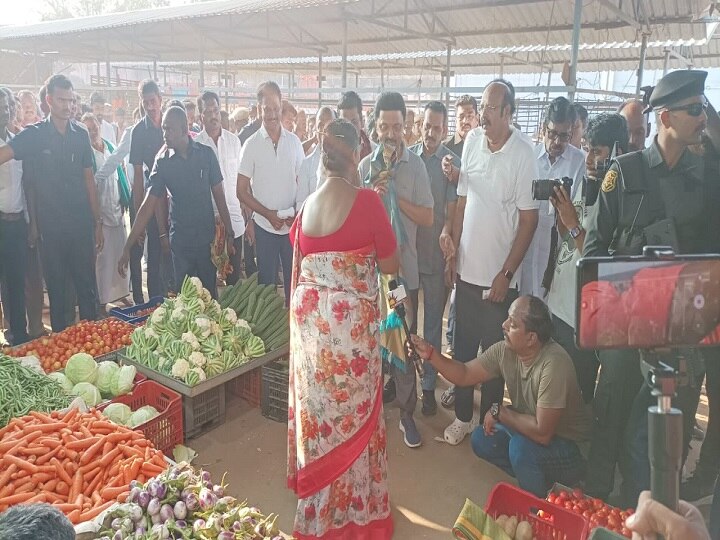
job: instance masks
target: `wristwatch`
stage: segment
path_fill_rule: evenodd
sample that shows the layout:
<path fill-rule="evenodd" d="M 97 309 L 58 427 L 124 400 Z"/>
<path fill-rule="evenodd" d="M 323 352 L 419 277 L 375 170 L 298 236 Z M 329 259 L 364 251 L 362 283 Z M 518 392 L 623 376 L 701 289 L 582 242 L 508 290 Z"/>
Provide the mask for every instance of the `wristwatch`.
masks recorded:
<path fill-rule="evenodd" d="M 500 404 L 498 403 L 494 403 L 491 405 L 490 412 L 492 417 L 497 421 L 499 421 L 500 408 Z"/>
<path fill-rule="evenodd" d="M 579 225 L 569 230 L 569 232 L 572 238 L 575 239 L 584 231 L 583 226 Z"/>
<path fill-rule="evenodd" d="M 511 270 L 507 269 L 503 269 L 502 274 L 509 280 L 507 281 L 512 281 L 514 274 Z"/>

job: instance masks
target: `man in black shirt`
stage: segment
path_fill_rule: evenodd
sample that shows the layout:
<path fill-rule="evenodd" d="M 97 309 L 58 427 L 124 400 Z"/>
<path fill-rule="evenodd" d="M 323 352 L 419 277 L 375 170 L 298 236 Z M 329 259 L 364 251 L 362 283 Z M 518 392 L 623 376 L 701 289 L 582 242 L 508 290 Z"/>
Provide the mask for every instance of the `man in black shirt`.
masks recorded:
<path fill-rule="evenodd" d="M 138 88 L 138 93 L 146 115 L 133 127 L 129 160 L 134 169 L 132 192 L 133 200 L 131 207 L 131 222 L 135 221 L 135 216 L 145 196 L 145 190 L 149 188 L 149 173 L 153 168 L 156 156 L 164 144 L 161 125 L 162 113 L 162 99 L 159 88 L 155 82 L 149 79 L 141 82 Z M 147 288 L 150 297 L 166 295 L 172 279 L 172 265 L 169 254 L 169 245 L 167 220 L 158 212 L 158 216 L 152 216 L 147 226 Z M 142 247 L 138 245 L 133 247 L 131 254 L 133 261 L 138 261 L 142 254 Z M 142 234 L 138 240 L 142 244 Z"/>
<path fill-rule="evenodd" d="M 216 269 L 211 260 L 211 246 L 215 231 L 215 220 L 212 202 L 213 198 L 225 227 L 229 255 L 233 255 L 233 231 L 222 184 L 223 179 L 217 157 L 210 147 L 195 142 L 188 136 L 186 112 L 181 108 L 173 106 L 166 111 L 162 123 L 163 136 L 167 147 L 157 158 L 150 177 L 150 187 L 138 212 L 118 266 L 119 274 L 124 275 L 130 256 L 130 248 L 135 244 L 154 214 L 156 206 L 166 199 L 168 190 L 172 197 L 170 212 L 171 227 L 170 240 L 176 282 L 179 287 L 186 276 L 196 276 L 202 281 L 203 287 L 209 290 L 213 298 L 217 298 Z"/>
<path fill-rule="evenodd" d="M 0 147 L 0 164 L 12 159 L 33 161 L 33 174 L 25 186 L 26 194 L 36 209 L 39 231 L 42 238 L 41 249 L 43 269 L 49 297 L 52 331 L 59 332 L 67 326 L 66 316 L 68 300 L 66 281 L 69 275 L 76 290 L 81 319 L 94 320 L 97 315 L 97 302 L 95 272 L 95 255 L 103 246 L 102 222 L 92 168 L 92 152 L 87 131 L 71 121 L 74 98 L 72 83 L 66 76 L 57 74 L 47 80 L 47 101 L 51 112 L 47 119 L 27 127 L 5 146 Z"/>

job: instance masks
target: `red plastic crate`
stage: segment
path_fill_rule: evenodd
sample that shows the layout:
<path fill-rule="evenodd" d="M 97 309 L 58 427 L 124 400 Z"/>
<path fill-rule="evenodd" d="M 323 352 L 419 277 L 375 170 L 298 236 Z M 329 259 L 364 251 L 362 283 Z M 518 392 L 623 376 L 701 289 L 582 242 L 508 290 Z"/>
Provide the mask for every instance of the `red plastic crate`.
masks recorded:
<path fill-rule="evenodd" d="M 159 415 L 145 423 L 138 426 L 134 430 L 142 431 L 147 439 L 153 442 L 156 448 L 160 450 L 167 456 L 172 456 L 172 452 L 175 446 L 184 442 L 182 400 L 181 395 L 152 380 L 146 380 L 134 387 L 133 392 L 116 398 L 98 408 L 101 412 L 111 403 L 123 403 L 127 405 L 134 411 L 145 405 L 152 406 L 158 410 Z"/>
<path fill-rule="evenodd" d="M 260 407 L 261 401 L 262 377 L 262 368 L 260 367 L 241 375 L 228 383 L 232 393 L 248 402 L 252 407 Z"/>
<path fill-rule="evenodd" d="M 498 483 L 493 489 L 488 498 L 485 509 L 486 513 L 495 518 L 503 514 L 510 516 L 515 516 L 520 520 L 528 521 L 533 529 L 534 540 L 586 540 L 588 533 L 588 525 L 582 517 L 539 498 L 528 492 L 507 483 Z M 544 514 L 542 518 L 539 514 L 540 510 Z"/>

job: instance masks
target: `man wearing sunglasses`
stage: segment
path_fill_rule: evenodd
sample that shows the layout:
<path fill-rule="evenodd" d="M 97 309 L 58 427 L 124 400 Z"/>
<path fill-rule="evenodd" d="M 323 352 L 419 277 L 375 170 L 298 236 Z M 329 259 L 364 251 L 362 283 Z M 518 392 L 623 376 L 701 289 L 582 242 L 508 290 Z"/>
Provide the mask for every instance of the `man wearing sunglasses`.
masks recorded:
<path fill-rule="evenodd" d="M 669 73 L 660 80 L 650 96 L 649 105 L 655 116 L 658 133 L 648 148 L 618 157 L 610 167 L 602 182 L 597 202 L 590 211 L 584 248 L 584 256 L 639 255 L 645 245 L 670 245 L 678 253 L 717 253 L 720 249 L 720 185 L 717 181 L 717 169 L 707 166 L 702 157 L 690 151 L 689 147 L 702 142 L 707 122 L 707 102 L 704 96 L 705 71 L 683 70 Z M 630 410 L 622 448 L 631 464 L 622 489 L 623 503 L 627 505 L 636 500 L 641 490 L 648 489 L 650 482 L 650 466 L 648 460 L 648 435 L 647 410 L 654 400 L 647 385 L 643 385 L 637 394 Z M 695 383 L 701 364 L 697 351 L 686 351 L 685 357 L 670 353 L 664 360 L 684 375 L 672 405 L 683 412 L 684 460 L 694 424 L 694 416 L 699 397 L 699 386 Z M 621 356 L 626 365 L 627 377 L 640 376 L 640 364 L 637 350 L 607 351 Z M 604 497 L 608 493 L 593 493 Z"/>

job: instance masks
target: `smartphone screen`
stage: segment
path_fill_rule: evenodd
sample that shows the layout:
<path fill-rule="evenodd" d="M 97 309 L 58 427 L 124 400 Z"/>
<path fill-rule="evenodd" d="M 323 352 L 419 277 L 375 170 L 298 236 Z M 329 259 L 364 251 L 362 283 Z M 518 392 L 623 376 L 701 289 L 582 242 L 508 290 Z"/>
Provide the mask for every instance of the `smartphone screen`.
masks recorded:
<path fill-rule="evenodd" d="M 675 257 L 671 260 L 643 257 L 585 258 L 578 261 L 576 340 L 579 347 L 591 349 L 613 348 L 650 349 L 654 348 L 711 346 L 720 344 L 720 255 Z"/>

